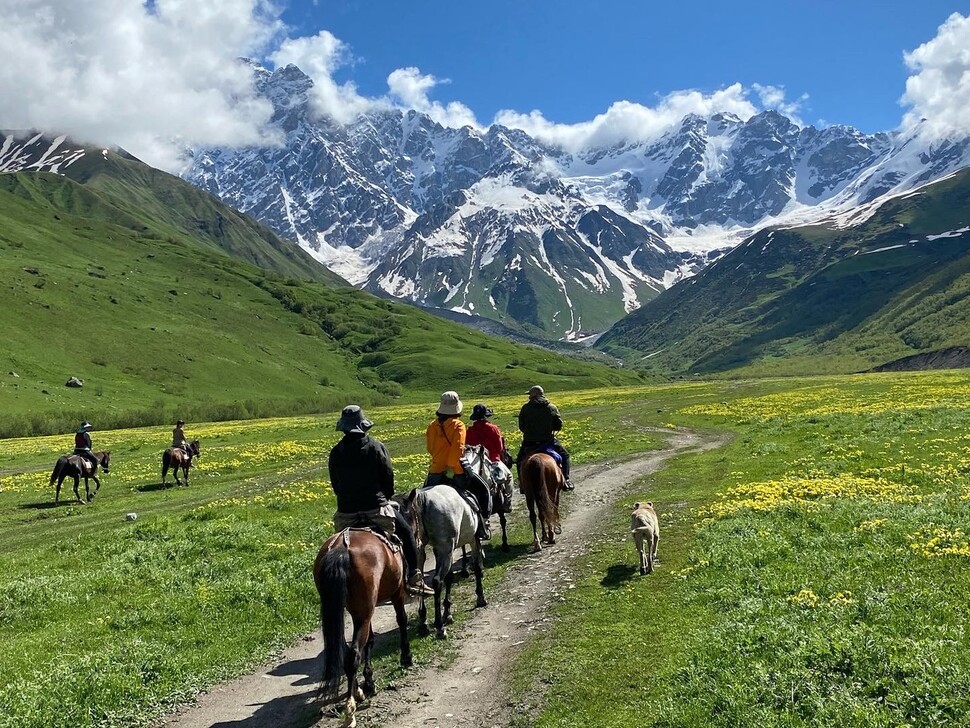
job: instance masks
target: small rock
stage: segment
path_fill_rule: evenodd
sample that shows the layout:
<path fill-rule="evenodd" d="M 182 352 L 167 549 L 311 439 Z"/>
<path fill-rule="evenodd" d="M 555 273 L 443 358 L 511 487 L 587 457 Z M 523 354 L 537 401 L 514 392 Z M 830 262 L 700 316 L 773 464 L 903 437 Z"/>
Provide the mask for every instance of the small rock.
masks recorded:
<path fill-rule="evenodd" d="M 10 371 L 9 374 L 11 376 L 17 378 L 19 378 L 19 374 L 14 371 Z"/>
<path fill-rule="evenodd" d="M 137 513 L 133 512 L 130 512 L 126 514 L 125 519 L 127 521 L 134 521 L 138 518 Z"/>
<path fill-rule="evenodd" d="M 65 386 L 74 388 L 78 388 L 83 387 L 84 381 L 76 377 L 71 376 L 67 382 L 66 382 Z"/>

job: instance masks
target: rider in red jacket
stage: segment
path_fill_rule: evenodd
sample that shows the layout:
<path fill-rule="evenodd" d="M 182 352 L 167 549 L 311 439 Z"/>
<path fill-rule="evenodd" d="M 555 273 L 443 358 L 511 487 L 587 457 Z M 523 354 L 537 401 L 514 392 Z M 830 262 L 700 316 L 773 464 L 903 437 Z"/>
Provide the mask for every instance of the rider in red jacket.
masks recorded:
<path fill-rule="evenodd" d="M 467 430 L 466 434 L 465 445 L 470 446 L 484 445 L 488 452 L 489 461 L 499 462 L 504 448 L 502 434 L 499 428 L 487 419 L 494 415 L 494 411 L 483 403 L 479 403 L 474 406 L 470 419 L 474 422 Z"/>

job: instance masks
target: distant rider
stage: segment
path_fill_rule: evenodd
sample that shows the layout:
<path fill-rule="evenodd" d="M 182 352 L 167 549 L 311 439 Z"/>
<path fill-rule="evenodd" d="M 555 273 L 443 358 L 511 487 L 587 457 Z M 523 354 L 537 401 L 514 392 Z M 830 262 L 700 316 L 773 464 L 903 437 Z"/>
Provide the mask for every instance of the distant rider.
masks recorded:
<path fill-rule="evenodd" d="M 345 435 L 330 451 L 328 467 L 331 486 L 337 498 L 337 511 L 334 515 L 334 526 L 337 531 L 364 524 L 372 524 L 389 534 L 397 534 L 402 543 L 408 590 L 413 594 L 434 594 L 425 584 L 423 574 L 418 570 L 417 545 L 410 526 L 397 507 L 389 501 L 394 494 L 394 476 L 390 457 L 384 444 L 366 433 L 374 424 L 366 419 L 361 408 L 356 405 L 347 405 L 335 427 Z"/>
<path fill-rule="evenodd" d="M 488 521 L 490 514 L 490 495 L 487 485 L 477 478 L 471 479 L 467 477 L 462 462 L 466 440 L 466 428 L 460 417 L 464 405 L 455 391 L 446 391 L 441 396 L 435 419 L 430 422 L 426 430 L 426 450 L 432 456 L 425 485 L 450 484 L 458 490 L 470 492 L 477 500 L 481 517 L 477 532 L 478 537 L 484 540 L 491 539 L 490 527 Z"/>
<path fill-rule="evenodd" d="M 92 472 L 97 466 L 97 459 L 93 453 L 92 440 L 90 432 L 93 428 L 91 423 L 85 421 L 80 424 L 78 429 L 75 434 L 75 445 L 73 453 L 82 457 L 91 464 Z"/>
<path fill-rule="evenodd" d="M 529 399 L 520 410 L 518 418 L 518 427 L 524 437 L 516 459 L 517 472 L 521 470 L 521 464 L 527 455 L 548 447 L 561 455 L 561 467 L 564 479 L 564 490 L 573 490 L 574 487 L 570 480 L 570 455 L 554 435 L 563 428 L 563 422 L 557 407 L 546 398 L 542 386 L 534 385 L 528 392 Z"/>
<path fill-rule="evenodd" d="M 494 411 L 483 403 L 479 403 L 474 406 L 470 419 L 474 423 L 467 429 L 466 438 L 466 446 L 475 446 L 482 445 L 486 448 L 492 469 L 492 478 L 500 486 L 503 498 L 502 508 L 507 514 L 511 509 L 512 481 L 511 472 L 502 460 L 505 449 L 505 443 L 500 429 L 487 418 L 494 416 Z"/>
<path fill-rule="evenodd" d="M 185 434 L 183 428 L 185 421 L 181 419 L 178 419 L 172 434 L 172 447 L 182 449 L 188 456 L 190 453 L 188 442 Z"/>

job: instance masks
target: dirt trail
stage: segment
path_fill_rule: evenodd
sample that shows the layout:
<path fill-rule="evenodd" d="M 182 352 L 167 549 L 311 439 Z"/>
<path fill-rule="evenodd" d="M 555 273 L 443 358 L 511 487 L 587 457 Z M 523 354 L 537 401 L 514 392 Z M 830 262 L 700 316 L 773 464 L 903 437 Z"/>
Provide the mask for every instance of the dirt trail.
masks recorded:
<path fill-rule="evenodd" d="M 551 586 L 561 581 L 563 589 L 572 587 L 560 578 L 569 560 L 583 552 L 588 533 L 620 492 L 638 478 L 658 470 L 669 457 L 684 452 L 706 450 L 720 445 L 720 441 L 703 439 L 693 433 L 664 431 L 669 446 L 624 462 L 608 462 L 575 469 L 576 490 L 563 496 L 568 513 L 556 545 L 544 547 L 541 553 L 518 558 L 506 572 L 499 587 L 486 592 L 490 604 L 450 633 L 457 655 L 444 669 L 433 666 L 413 668 L 395 689 L 380 692 L 357 712 L 358 725 L 433 728 L 488 728 L 509 725 L 502 671 L 533 630 L 542 629 L 549 619 L 547 612 L 556 600 Z M 321 668 L 322 640 L 315 632 L 282 654 L 270 668 L 211 689 L 193 705 L 160 724 L 165 728 L 331 728 L 341 724 L 334 717 L 321 717 L 314 700 Z M 374 624 L 379 636 L 396 629 L 391 607 L 380 607 Z M 514 518 L 528 518 L 524 503 L 518 499 Z M 414 613 L 416 601 L 408 604 L 409 615 Z M 465 591 L 469 583 L 461 582 L 457 588 Z"/>

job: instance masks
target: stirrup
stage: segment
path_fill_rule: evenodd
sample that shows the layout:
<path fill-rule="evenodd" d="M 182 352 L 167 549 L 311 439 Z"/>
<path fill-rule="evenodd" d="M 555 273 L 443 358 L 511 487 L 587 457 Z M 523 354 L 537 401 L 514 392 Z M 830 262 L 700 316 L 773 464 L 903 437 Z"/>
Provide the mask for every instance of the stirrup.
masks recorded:
<path fill-rule="evenodd" d="M 569 479 L 564 479 L 564 483 L 563 488 L 564 491 L 571 491 L 575 489 L 575 487 L 571 482 Z"/>

